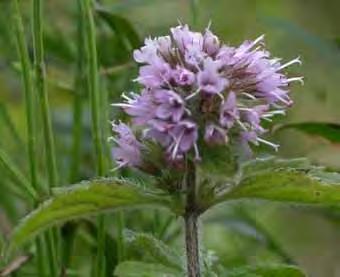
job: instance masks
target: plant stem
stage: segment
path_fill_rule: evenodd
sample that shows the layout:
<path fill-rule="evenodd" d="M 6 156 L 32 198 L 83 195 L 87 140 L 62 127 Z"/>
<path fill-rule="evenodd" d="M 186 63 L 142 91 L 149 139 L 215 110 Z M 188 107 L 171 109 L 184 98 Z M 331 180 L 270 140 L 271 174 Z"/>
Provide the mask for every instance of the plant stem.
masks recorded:
<path fill-rule="evenodd" d="M 86 37 L 88 49 L 88 84 L 90 100 L 90 104 L 92 125 L 92 131 L 93 141 L 95 149 L 97 174 L 100 176 L 104 175 L 102 138 L 102 133 L 100 123 L 100 100 L 99 89 L 98 72 L 97 53 L 96 46 L 95 29 L 95 25 L 92 10 L 92 4 L 91 0 L 87 0 L 83 2 L 85 2 L 86 6 L 85 10 L 86 20 Z"/>
<path fill-rule="evenodd" d="M 22 79 L 24 87 L 25 98 L 26 114 L 27 128 L 28 148 L 29 166 L 30 178 L 32 190 L 38 191 L 37 180 L 37 162 L 35 154 L 36 152 L 36 142 L 35 125 L 34 118 L 35 108 L 35 104 L 33 92 L 33 85 L 31 67 L 27 46 L 25 40 L 23 24 L 19 8 L 18 0 L 13 0 L 14 10 L 14 17 L 15 37 L 18 50 L 19 57 L 22 69 Z"/>
<path fill-rule="evenodd" d="M 33 0 L 33 15 L 32 13 L 33 22 L 32 26 L 33 36 L 34 63 L 35 81 L 35 85 L 38 95 L 40 107 L 41 117 L 43 125 L 43 134 L 45 150 L 45 154 L 49 187 L 49 192 L 52 187 L 56 186 L 58 182 L 58 178 L 55 153 L 53 135 L 50 114 L 48 97 L 46 85 L 46 70 L 44 60 L 43 32 L 42 27 L 43 22 L 42 7 L 42 0 Z M 54 233 L 58 231 L 55 229 L 46 232 L 46 244 L 48 252 L 48 257 L 50 272 L 51 276 L 58 276 L 57 246 L 57 237 Z"/>
<path fill-rule="evenodd" d="M 25 39 L 24 30 L 21 14 L 20 12 L 18 0 L 13 0 L 14 12 L 14 18 L 15 38 L 18 50 L 19 57 L 22 69 L 22 77 L 24 88 L 26 112 L 27 129 L 28 147 L 29 168 L 30 176 L 30 185 L 33 191 L 37 193 L 38 189 L 37 170 L 36 148 L 36 138 L 35 113 L 35 103 L 33 89 L 33 82 L 31 68 L 31 64 L 29 58 L 28 50 Z M 37 261 L 38 272 L 39 276 L 45 276 L 44 248 L 42 241 L 38 238 L 36 241 L 37 257 L 38 263 Z"/>
<path fill-rule="evenodd" d="M 193 27 L 197 27 L 198 21 L 198 3 L 199 5 L 198 1 L 200 0 L 190 0 L 191 11 L 192 15 L 192 23 Z"/>
<path fill-rule="evenodd" d="M 187 196 L 186 209 L 184 217 L 185 225 L 185 239 L 186 245 L 187 267 L 187 273 L 188 277 L 201 277 L 200 268 L 199 250 L 198 231 L 198 214 L 196 202 L 196 178 L 195 165 L 189 161 L 187 165 L 186 185 L 187 191 Z"/>
<path fill-rule="evenodd" d="M 78 15 L 77 38 L 77 63 L 75 83 L 75 93 L 73 105 L 73 139 L 70 176 L 70 182 L 75 182 L 79 176 L 80 156 L 81 144 L 82 126 L 83 104 L 83 98 L 85 93 L 86 85 L 86 65 L 83 57 L 87 56 L 84 33 L 85 31 L 84 24 L 85 20 L 84 18 L 84 13 L 82 10 L 83 7 L 81 3 L 82 0 L 77 0 L 78 8 Z"/>
<path fill-rule="evenodd" d="M 103 176 L 104 170 L 102 130 L 100 122 L 100 102 L 98 72 L 97 52 L 96 47 L 95 25 L 93 13 L 92 0 L 85 0 L 82 9 L 84 13 L 85 23 L 85 31 L 86 43 L 88 51 L 87 63 L 88 67 L 88 88 L 90 99 L 90 104 L 92 129 L 92 133 L 96 159 L 96 170 L 97 176 Z M 95 268 L 94 272 L 96 277 L 106 276 L 105 247 L 105 216 L 99 216 L 98 221 L 98 247 Z"/>
<path fill-rule="evenodd" d="M 42 27 L 42 0 L 33 0 L 33 35 L 34 63 L 36 86 L 37 91 L 39 98 L 40 109 L 43 126 L 44 143 L 46 150 L 46 163 L 48 170 L 48 176 L 49 184 L 50 188 L 56 186 L 58 182 L 58 178 L 54 145 L 53 134 L 50 115 L 48 96 L 47 92 L 46 83 L 46 70 L 44 60 L 43 40 Z"/>

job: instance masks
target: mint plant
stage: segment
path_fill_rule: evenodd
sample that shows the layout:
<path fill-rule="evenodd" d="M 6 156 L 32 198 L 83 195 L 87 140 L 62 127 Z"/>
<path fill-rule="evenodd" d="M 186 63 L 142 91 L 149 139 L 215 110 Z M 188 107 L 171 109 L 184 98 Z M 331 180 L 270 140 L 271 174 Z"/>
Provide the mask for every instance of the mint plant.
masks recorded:
<path fill-rule="evenodd" d="M 76 219 L 92 216 L 98 216 L 96 227 L 96 254 L 92 276 L 186 276 L 190 277 L 211 276 L 280 276 L 304 276 L 303 272 L 294 265 L 260 265 L 216 271 L 212 270 L 213 258 L 205 251 L 200 234 L 205 231 L 199 219 L 204 213 L 220 203 L 252 199 L 309 204 L 338 205 L 340 198 L 340 175 L 309 163 L 306 159 L 282 159 L 269 154 L 258 154 L 256 147 L 264 145 L 268 151 L 277 150 L 279 145 L 270 140 L 268 128 L 275 117 L 284 115 L 293 102 L 289 94 L 292 83 L 297 82 L 304 83 L 301 76 L 289 76 L 286 67 L 301 63 L 299 57 L 285 63 L 272 56 L 265 46 L 263 35 L 236 46 L 225 44 L 208 28 L 202 33 L 192 31 L 187 24 L 170 28 L 170 35 L 146 39 L 143 46 L 131 53 L 139 68 L 139 73 L 134 80 L 140 88 L 133 92 L 124 92 L 119 102 L 111 104 L 116 112 L 125 112 L 120 118 L 111 119 L 112 134 L 109 138 L 111 154 L 115 164 L 111 166 L 114 177 L 106 177 L 104 144 L 101 117 L 102 100 L 100 95 L 98 61 L 93 10 L 90 0 L 79 1 L 80 33 L 79 48 L 84 57 L 80 57 L 77 86 L 86 86 L 89 97 L 91 121 L 97 178 L 83 181 L 68 187 L 56 188 L 58 176 L 45 79 L 40 1 L 34 1 L 34 67 L 30 63 L 18 3 L 14 0 L 16 36 L 26 98 L 30 167 L 30 181 L 26 180 L 4 152 L 0 151 L 0 161 L 18 182 L 33 203 L 35 208 L 19 222 L 11 235 L 5 252 L 10 256 L 20 247 L 27 244 L 34 238 L 40 273 L 60 277 L 60 237 L 58 233 L 59 226 Z M 146 263 L 139 260 L 120 260 L 114 272 L 107 272 L 107 228 L 104 213 L 151 207 L 169 210 L 174 216 L 182 219 L 185 254 L 185 259 L 176 251 L 149 234 L 123 230 L 123 226 L 117 231 L 124 241 L 118 241 L 137 252 L 142 245 L 142 252 L 153 262 Z M 48 181 L 47 200 L 42 201 L 38 185 L 35 136 L 34 113 L 35 105 L 33 88 L 37 88 L 43 125 Z M 129 25 L 119 17 L 114 18 L 100 7 L 95 11 L 110 25 L 116 28 L 120 24 L 131 31 Z M 135 47 L 138 43 L 133 32 L 129 42 Z M 48 271 L 44 266 L 44 252 L 48 255 Z M 72 167 L 77 168 L 77 156 Z M 247 220 L 255 225 L 250 215 Z M 281 128 L 296 128 L 292 125 Z M 75 138 L 80 138 L 76 129 Z"/>

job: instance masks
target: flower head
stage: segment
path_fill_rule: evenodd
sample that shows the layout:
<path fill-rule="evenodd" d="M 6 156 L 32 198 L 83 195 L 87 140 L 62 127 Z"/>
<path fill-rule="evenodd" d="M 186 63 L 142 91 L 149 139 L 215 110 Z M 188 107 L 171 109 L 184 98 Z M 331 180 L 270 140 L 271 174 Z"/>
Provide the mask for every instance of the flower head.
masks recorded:
<path fill-rule="evenodd" d="M 141 92 L 123 96 L 125 102 L 114 105 L 122 107 L 127 114 L 132 116 L 132 125 L 144 128 L 142 140 L 151 140 L 161 145 L 164 150 L 165 157 L 171 161 L 180 161 L 192 153 L 196 161 L 200 159 L 199 150 L 205 143 L 210 145 L 219 144 L 227 144 L 239 141 L 245 148 L 249 148 L 248 144 L 256 145 L 263 143 L 277 149 L 277 145 L 267 141 L 261 138 L 266 131 L 262 124 L 263 120 L 270 121 L 272 117 L 278 114 L 284 114 L 286 108 L 293 104 L 289 96 L 289 83 L 296 81 L 303 82 L 301 77 L 288 78 L 283 70 L 290 65 L 301 62 L 299 58 L 283 64 L 276 58 L 272 58 L 269 52 L 264 48 L 264 35 L 252 41 L 246 41 L 236 48 L 222 43 L 217 36 L 207 29 L 204 34 L 191 31 L 187 25 L 180 25 L 171 29 L 170 35 L 153 39 L 149 38 L 145 40 L 145 45 L 139 49 L 134 51 L 134 58 L 136 62 L 141 64 L 139 75 L 136 80 L 142 87 Z M 114 130 L 118 135 L 116 141 L 119 149 L 114 148 L 114 157 L 120 161 L 121 165 L 136 166 L 141 160 L 140 150 L 141 146 L 126 125 L 115 125 Z"/>

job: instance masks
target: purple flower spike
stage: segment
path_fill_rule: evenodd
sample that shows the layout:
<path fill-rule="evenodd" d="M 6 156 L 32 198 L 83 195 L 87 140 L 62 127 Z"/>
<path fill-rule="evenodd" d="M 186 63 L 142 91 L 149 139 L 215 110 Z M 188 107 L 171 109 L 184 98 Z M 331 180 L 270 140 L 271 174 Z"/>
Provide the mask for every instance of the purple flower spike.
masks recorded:
<path fill-rule="evenodd" d="M 199 160 L 199 148 L 207 144 L 227 144 L 233 141 L 238 142 L 244 150 L 251 150 L 249 144 L 256 145 L 262 143 L 272 147 L 276 150 L 279 146 L 261 138 L 266 131 L 263 127 L 262 120 L 271 121 L 275 115 L 284 115 L 287 108 L 293 103 L 289 96 L 290 83 L 297 81 L 303 83 L 302 77 L 292 77 L 288 78 L 284 71 L 289 65 L 302 63 L 298 57 L 286 63 L 281 63 L 280 59 L 271 57 L 270 52 L 265 49 L 264 39 L 263 35 L 254 40 L 249 40 L 236 47 L 227 45 L 220 41 L 218 37 L 207 28 L 203 34 L 191 31 L 187 25 L 180 25 L 171 29 L 170 35 L 156 38 L 146 38 L 144 46 L 134 52 L 134 58 L 136 62 L 141 64 L 139 75 L 136 80 L 141 86 L 141 90 L 128 96 L 123 95 L 124 103 L 113 105 L 121 107 L 132 119 L 132 124 L 142 130 L 142 140 L 151 140 L 160 144 L 170 165 L 181 164 L 184 158 L 190 157 L 194 153 L 195 160 Z M 122 165 L 136 166 L 141 159 L 139 149 L 142 147 L 130 131 L 126 131 L 125 125 L 114 125 L 114 130 L 117 134 L 117 147 L 113 149 L 114 158 Z M 199 134 L 204 137 L 199 140 Z"/>
<path fill-rule="evenodd" d="M 118 165 L 118 168 L 130 166 L 135 168 L 141 164 L 141 153 L 142 143 L 138 142 L 130 128 L 125 124 L 120 122 L 119 124 L 112 123 L 112 130 L 117 134 L 116 138 L 111 138 L 116 142 L 117 146 L 112 148 L 112 155 L 114 159 Z"/>

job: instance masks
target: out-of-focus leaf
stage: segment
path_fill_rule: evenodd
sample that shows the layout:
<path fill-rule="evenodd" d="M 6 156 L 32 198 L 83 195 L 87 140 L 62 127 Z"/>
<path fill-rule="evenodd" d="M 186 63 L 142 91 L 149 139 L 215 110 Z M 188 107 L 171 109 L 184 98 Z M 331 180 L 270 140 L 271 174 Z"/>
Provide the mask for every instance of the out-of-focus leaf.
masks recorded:
<path fill-rule="evenodd" d="M 182 277 L 183 273 L 180 272 L 171 268 L 166 267 L 162 265 L 146 263 L 134 261 L 125 261 L 127 262 L 120 263 L 116 268 L 115 273 L 114 271 L 114 276 L 121 277 L 158 277 L 162 276 L 171 277 Z"/>
<path fill-rule="evenodd" d="M 98 13 L 99 17 L 105 21 L 121 40 L 126 41 L 130 45 L 128 46 L 132 49 L 138 48 L 141 44 L 141 42 L 138 34 L 130 22 L 126 19 L 125 18 L 115 14 L 108 10 L 100 6 L 96 6 L 96 12 Z"/>
<path fill-rule="evenodd" d="M 64 32 L 62 32 L 59 30 L 52 29 L 54 30 L 47 30 L 44 34 L 44 39 L 47 55 L 68 62 L 75 60 L 76 52 L 74 43 L 69 39 L 64 36 Z"/>
<path fill-rule="evenodd" d="M 340 143 L 340 124 L 333 123 L 303 122 L 301 123 L 292 123 L 283 125 L 276 130 L 278 131 L 288 129 L 295 129 L 312 136 L 318 136 L 324 138 L 333 143 Z"/>
<path fill-rule="evenodd" d="M 301 269 L 295 266 L 282 264 L 270 264 L 266 265 L 246 266 L 242 267 L 233 269 L 222 276 L 229 277 L 289 277 L 304 277 L 306 276 Z"/>
<path fill-rule="evenodd" d="M 266 24 L 270 25 L 278 29 L 284 30 L 290 36 L 302 41 L 319 52 L 322 57 L 326 58 L 330 62 L 339 65 L 340 63 L 340 54 L 335 43 L 323 39 L 319 37 L 314 35 L 291 21 L 285 20 L 284 18 L 280 18 L 276 17 L 260 15 L 260 20 Z"/>
<path fill-rule="evenodd" d="M 125 236 L 129 244 L 135 249 L 141 251 L 142 256 L 150 255 L 153 261 L 161 264 L 165 266 L 171 267 L 179 270 L 183 270 L 183 265 L 180 257 L 177 253 L 164 243 L 151 235 L 142 233 L 137 233 L 130 231 L 126 231 Z"/>
<path fill-rule="evenodd" d="M 131 208 L 139 206 L 152 205 L 160 206 L 168 208 L 171 206 L 171 198 L 162 191 L 153 189 L 148 189 L 124 180 L 114 178 L 110 179 L 102 179 L 85 182 L 67 188 L 59 189 L 55 196 L 45 202 L 23 219 L 19 225 L 15 229 L 11 237 L 9 248 L 12 249 L 26 242 L 35 235 L 41 232 L 48 227 L 73 219 L 102 213 L 112 211 L 116 209 Z"/>

